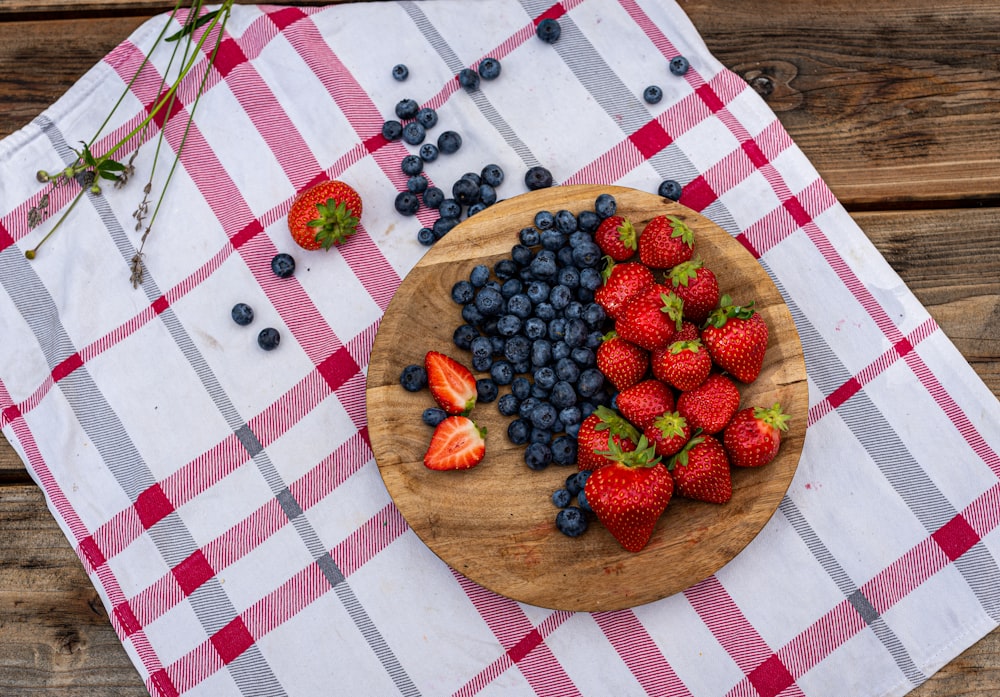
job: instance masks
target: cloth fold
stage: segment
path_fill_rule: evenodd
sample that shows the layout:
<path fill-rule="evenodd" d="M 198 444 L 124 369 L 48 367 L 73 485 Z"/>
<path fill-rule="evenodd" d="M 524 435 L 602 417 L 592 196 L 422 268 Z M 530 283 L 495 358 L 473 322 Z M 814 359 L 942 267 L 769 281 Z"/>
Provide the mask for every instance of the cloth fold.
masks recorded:
<path fill-rule="evenodd" d="M 833 196 L 762 99 L 711 55 L 683 11 L 670 0 L 482 0 L 340 4 L 323 8 L 236 5 L 188 134 L 182 116 L 193 107 L 198 83 L 186 81 L 164 133 L 166 149 L 185 148 L 145 248 L 143 284 L 133 291 L 128 275 L 139 244 L 133 217 L 163 119 L 154 121 L 135 160 L 135 182 L 84 198 L 32 262 L 25 258 L 72 196 L 71 186 L 53 191 L 50 219 L 32 230 L 26 221 L 43 192 L 33 172 L 72 162 L 76 145 L 94 134 L 124 89 L 122 108 L 93 147 L 98 153 L 137 125 L 159 92 L 169 53 L 153 46 L 168 17 L 151 18 L 28 127 L 0 142 L 0 319 L 0 421 L 100 593 L 116 630 L 152 695 L 491 695 L 903 695 L 997 625 L 1000 614 L 998 554 L 1000 410 L 994 397 Z M 364 404 L 365 370 L 378 322 L 400 281 L 425 252 L 416 233 L 437 218 L 432 209 L 401 217 L 391 203 L 407 182 L 399 162 L 417 148 L 381 137 L 381 127 L 403 97 L 438 111 L 431 138 L 452 129 L 463 137 L 459 151 L 426 164 L 431 181 L 443 186 L 492 162 L 504 168 L 503 199 L 525 191 L 522 174 L 533 165 L 548 167 L 558 184 L 613 183 L 651 191 L 665 178 L 683 183 L 682 203 L 705 214 L 743 243 L 769 272 L 792 312 L 805 352 L 810 391 L 809 432 L 796 477 L 774 517 L 750 546 L 713 576 L 674 597 L 618 613 L 568 613 L 526 606 L 495 595 L 448 568 L 408 529 L 385 490 L 368 446 Z M 283 220 L 297 191 L 320 176 L 352 182 L 366 201 L 361 233 L 330 253 L 297 254 Z M 237 301 L 255 308 L 255 327 L 280 330 L 281 347 L 266 354 L 228 315 Z M 455 74 L 487 56 L 500 59 L 503 73 L 471 93 L 459 87 Z M 269 260 L 286 251 L 299 260 L 293 279 L 275 278 Z M 545 16 L 558 19 L 563 33 L 554 45 L 537 39 L 534 25 Z M 683 77 L 669 73 L 667 61 L 681 54 L 691 63 Z M 647 105 L 641 94 L 650 83 L 663 88 L 662 102 Z M 147 54 L 152 70 L 125 88 Z M 410 68 L 406 82 L 391 78 L 399 62 Z"/>

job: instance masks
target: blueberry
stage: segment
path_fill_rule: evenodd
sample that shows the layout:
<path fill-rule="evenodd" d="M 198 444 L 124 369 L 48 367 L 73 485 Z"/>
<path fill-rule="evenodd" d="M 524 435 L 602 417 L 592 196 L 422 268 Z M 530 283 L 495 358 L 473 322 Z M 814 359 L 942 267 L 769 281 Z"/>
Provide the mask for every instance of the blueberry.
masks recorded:
<path fill-rule="evenodd" d="M 409 74 L 408 67 L 404 64 L 396 64 L 392 69 L 391 73 L 393 78 L 398 81 L 402 81 L 406 80 Z"/>
<path fill-rule="evenodd" d="M 663 91 L 659 86 L 653 85 L 648 85 L 643 92 L 643 98 L 645 102 L 652 105 L 661 102 L 663 95 Z"/>
<path fill-rule="evenodd" d="M 262 330 L 258 335 L 257 341 L 259 346 L 266 351 L 271 351 L 278 347 L 280 340 L 280 333 L 274 328 L 269 327 Z"/>
<path fill-rule="evenodd" d="M 485 207 L 490 206 L 497 202 L 498 199 L 496 191 L 494 187 L 485 183 L 481 183 L 479 186 L 479 202 Z"/>
<path fill-rule="evenodd" d="M 552 352 L 553 360 L 557 362 L 565 358 L 571 357 L 571 349 L 565 341 L 555 341 L 552 345 Z"/>
<path fill-rule="evenodd" d="M 680 76 L 685 74 L 689 68 L 689 61 L 683 56 L 676 56 L 669 61 L 669 69 L 672 74 Z"/>
<path fill-rule="evenodd" d="M 547 447 L 551 447 L 551 443 L 553 438 L 553 431 L 550 429 L 544 429 L 533 427 L 531 430 L 529 438 L 529 443 L 537 443 L 545 445 Z"/>
<path fill-rule="evenodd" d="M 511 259 L 520 267 L 524 267 L 529 265 L 534 255 L 530 247 L 520 243 L 511 248 Z"/>
<path fill-rule="evenodd" d="M 558 284 L 552 287 L 549 296 L 549 301 L 557 311 L 564 310 L 572 300 L 573 296 L 572 290 L 563 284 Z"/>
<path fill-rule="evenodd" d="M 528 421 L 519 418 L 511 421 L 507 429 L 508 438 L 514 445 L 523 445 L 528 442 L 530 435 L 531 427 Z"/>
<path fill-rule="evenodd" d="M 599 328 L 603 323 L 607 316 L 603 307 L 597 303 L 590 303 L 583 308 L 581 317 L 588 326 L 593 329 Z"/>
<path fill-rule="evenodd" d="M 439 187 L 430 186 L 422 193 L 422 199 L 425 206 L 432 209 L 438 209 L 445 198 L 444 193 Z"/>
<path fill-rule="evenodd" d="M 559 410 L 559 421 L 561 422 L 567 427 L 574 424 L 579 424 L 582 420 L 582 413 L 579 407 L 574 405 Z"/>
<path fill-rule="evenodd" d="M 527 378 L 523 376 L 517 376 L 511 383 L 511 393 L 519 402 L 530 397 L 531 383 Z"/>
<path fill-rule="evenodd" d="M 480 175 L 482 182 L 493 187 L 499 187 L 502 183 L 504 179 L 504 171 L 498 164 L 488 164 L 482 168 Z"/>
<path fill-rule="evenodd" d="M 434 232 L 431 228 L 424 227 L 417 231 L 417 239 L 420 244 L 426 246 L 432 246 L 436 239 Z"/>
<path fill-rule="evenodd" d="M 441 133 L 438 138 L 437 145 L 441 153 L 448 154 L 452 154 L 458 151 L 462 144 L 462 137 L 456 132 L 448 130 Z"/>
<path fill-rule="evenodd" d="M 559 250 L 565 246 L 567 239 L 566 235 L 553 228 L 544 230 L 540 233 L 540 241 L 543 248 L 554 252 Z"/>
<path fill-rule="evenodd" d="M 478 265 L 474 266 L 469 275 L 469 280 L 472 285 L 477 288 L 483 287 L 490 279 L 490 272 L 488 267 L 482 263 Z"/>
<path fill-rule="evenodd" d="M 462 209 L 460 204 L 454 198 L 446 198 L 439 204 L 438 209 L 439 212 L 442 217 L 452 217 L 457 218 L 461 215 Z"/>
<path fill-rule="evenodd" d="M 409 176 L 414 176 L 420 174 L 423 170 L 423 161 L 418 155 L 406 155 L 401 161 L 401 169 L 403 173 Z"/>
<path fill-rule="evenodd" d="M 435 236 L 438 240 L 446 234 L 460 222 L 459 217 L 446 217 L 442 216 L 433 223 L 432 229 Z"/>
<path fill-rule="evenodd" d="M 479 186 L 469 179 L 461 178 L 454 183 L 452 187 L 452 193 L 455 201 L 462 205 L 468 206 L 479 202 Z"/>
<path fill-rule="evenodd" d="M 493 57 L 486 57 L 479 62 L 478 69 L 479 75 L 485 80 L 492 80 L 498 78 L 501 72 L 501 64 L 499 60 Z"/>
<path fill-rule="evenodd" d="M 497 406 L 499 413 L 508 417 L 516 415 L 518 413 L 519 405 L 519 401 L 511 392 L 503 395 L 498 399 Z"/>
<path fill-rule="evenodd" d="M 523 287 L 522 281 L 516 277 L 516 267 L 510 259 L 502 259 L 495 265 L 494 270 L 498 277 L 503 280 L 500 289 L 501 293 L 505 299 L 509 300 L 514 296 L 522 293 Z M 513 266 L 514 273 L 510 272 Z"/>
<path fill-rule="evenodd" d="M 682 186 L 677 181 L 668 179 L 661 182 L 657 191 L 658 195 L 674 201 L 678 201 L 682 193 Z"/>
<path fill-rule="evenodd" d="M 593 513 L 593 510 L 590 505 L 587 499 L 585 490 L 581 490 L 581 491 L 577 496 L 577 504 L 580 509 L 587 513 Z"/>
<path fill-rule="evenodd" d="M 427 107 L 419 109 L 415 116 L 416 121 L 426 129 L 434 128 L 438 121 L 438 114 L 433 108 Z"/>
<path fill-rule="evenodd" d="M 544 338 L 540 338 L 532 342 L 531 347 L 531 362 L 534 367 L 542 367 L 548 365 L 552 359 L 552 346 L 550 341 Z"/>
<path fill-rule="evenodd" d="M 584 367 L 593 367 L 596 363 L 596 357 L 593 348 L 585 347 L 571 349 L 570 357 L 577 366 Z M 600 337 L 596 344 L 598 347 L 603 341 L 603 334 L 600 332 L 596 332 Z M 588 343 L 591 341 L 588 338 Z"/>
<path fill-rule="evenodd" d="M 554 278 L 558 271 L 558 267 L 555 254 L 552 251 L 543 249 L 538 252 L 529 267 L 535 276 L 543 279 L 550 278 Z"/>
<path fill-rule="evenodd" d="M 467 323 L 474 325 L 479 325 L 485 321 L 485 318 L 479 310 L 475 307 L 474 303 L 468 303 L 463 306 L 461 312 L 462 319 Z"/>
<path fill-rule="evenodd" d="M 495 381 L 490 378 L 481 378 L 476 381 L 477 397 L 477 403 L 489 403 L 495 401 L 498 395 L 498 387 Z"/>
<path fill-rule="evenodd" d="M 422 422 L 429 426 L 435 427 L 449 415 L 442 408 L 434 407 L 430 407 L 423 411 L 421 416 Z"/>
<path fill-rule="evenodd" d="M 509 338 L 505 343 L 503 356 L 513 364 L 517 365 L 530 360 L 532 348 L 532 342 L 524 336 L 517 335 Z"/>
<path fill-rule="evenodd" d="M 519 417 L 529 421 L 533 412 L 541 403 L 541 399 L 534 396 L 530 396 L 520 401 L 519 410 Z"/>
<path fill-rule="evenodd" d="M 469 302 L 475 298 L 476 291 L 471 282 L 463 279 L 458 281 L 452 286 L 451 293 L 451 297 L 453 301 L 459 304 L 464 304 Z"/>
<path fill-rule="evenodd" d="M 569 491 L 564 488 L 561 488 L 554 491 L 551 498 L 554 505 L 559 508 L 564 508 L 568 506 L 572 500 L 572 496 Z"/>
<path fill-rule="evenodd" d="M 555 437 L 550 445 L 554 462 L 559 465 L 569 465 L 575 463 L 577 458 L 577 444 L 575 439 L 565 435 Z"/>
<path fill-rule="evenodd" d="M 399 140 L 402 136 L 403 132 L 403 126 L 398 120 L 386 120 L 382 126 L 381 133 L 386 140 L 393 141 Z"/>
<path fill-rule="evenodd" d="M 561 285 L 569 289 L 575 289 L 579 287 L 580 283 L 580 272 L 577 268 L 570 266 L 566 266 L 559 269 L 556 280 Z"/>
<path fill-rule="evenodd" d="M 501 336 L 512 336 L 517 334 L 521 331 L 522 325 L 522 320 L 514 314 L 507 314 L 498 318 L 497 325 L 497 330 Z"/>
<path fill-rule="evenodd" d="M 432 162 L 436 160 L 440 154 L 437 146 L 431 143 L 424 143 L 419 150 L 419 156 L 423 162 Z"/>
<path fill-rule="evenodd" d="M 528 320 L 531 316 L 533 305 L 529 297 L 524 293 L 516 293 L 508 298 L 507 309 L 509 313 L 522 320 Z"/>
<path fill-rule="evenodd" d="M 578 224 L 576 215 L 566 209 L 558 211 L 555 215 L 555 228 L 559 231 L 567 235 L 578 230 Z"/>
<path fill-rule="evenodd" d="M 579 379 L 580 371 L 580 367 L 572 357 L 565 357 L 557 360 L 554 368 L 557 379 L 566 383 L 571 386 Z M 574 398 L 567 406 L 575 403 L 575 392 Z"/>
<path fill-rule="evenodd" d="M 281 278 L 290 278 L 294 273 L 296 265 L 293 257 L 286 253 L 278 253 L 271 259 L 271 269 L 274 274 Z"/>
<path fill-rule="evenodd" d="M 549 321 L 549 337 L 553 342 L 564 343 L 567 324 L 567 321 L 564 317 L 558 316 Z"/>
<path fill-rule="evenodd" d="M 422 173 L 409 178 L 407 181 L 407 190 L 414 194 L 422 194 L 428 187 L 428 180 Z"/>
<path fill-rule="evenodd" d="M 409 191 L 405 191 L 397 193 L 394 203 L 395 208 L 400 214 L 410 216 L 415 215 L 419 208 L 420 204 L 420 200 L 417 195 Z"/>
<path fill-rule="evenodd" d="M 254 313 L 251 307 L 244 303 L 236 303 L 231 310 L 231 315 L 234 322 L 241 326 L 249 325 L 253 321 Z"/>
<path fill-rule="evenodd" d="M 532 410 L 529 419 L 535 428 L 547 429 L 551 429 L 558 419 L 558 411 L 551 403 L 542 401 Z"/>
<path fill-rule="evenodd" d="M 546 323 L 546 336 L 549 330 L 548 323 L 555 319 L 557 315 L 555 308 L 547 301 L 536 304 L 535 309 L 535 316 Z"/>
<path fill-rule="evenodd" d="M 428 376 L 425 367 L 419 364 L 409 364 L 401 372 L 400 379 L 400 383 L 405 390 L 412 392 L 416 392 L 427 386 L 428 382 Z"/>
<path fill-rule="evenodd" d="M 534 384 L 539 387 L 546 390 L 551 390 L 556 383 L 557 379 L 553 368 L 546 364 L 542 364 L 533 374 Z"/>
<path fill-rule="evenodd" d="M 565 380 L 557 380 L 551 389 L 549 398 L 550 402 L 558 411 L 575 405 L 577 398 L 576 392 L 571 383 Z"/>
<path fill-rule="evenodd" d="M 414 145 L 418 145 L 422 143 L 427 135 L 423 125 L 416 121 L 411 121 L 404 126 L 402 130 L 402 138 L 407 144 Z"/>
<path fill-rule="evenodd" d="M 546 468 L 552 461 L 552 452 L 548 445 L 540 442 L 533 442 L 526 447 L 524 453 L 524 460 L 526 465 L 533 470 L 541 470 Z"/>
<path fill-rule="evenodd" d="M 526 187 L 530 190 L 537 190 L 553 186 L 553 177 L 550 171 L 544 167 L 540 166 L 533 166 L 526 171 L 524 179 Z"/>
<path fill-rule="evenodd" d="M 588 528 L 588 521 L 586 516 L 580 508 L 571 506 L 562 509 L 557 513 L 555 522 L 557 530 L 568 537 L 578 537 L 586 532 Z"/>
<path fill-rule="evenodd" d="M 546 283 L 542 281 L 533 281 L 526 287 L 526 293 L 534 304 L 538 304 L 547 301 L 550 291 L 550 286 Z"/>
<path fill-rule="evenodd" d="M 478 310 L 486 317 L 496 316 L 500 314 L 505 307 L 505 303 L 504 299 L 499 291 L 487 285 L 476 293 L 475 300 L 475 304 Z"/>
<path fill-rule="evenodd" d="M 561 26 L 558 21 L 552 18 L 545 18 L 536 25 L 536 36 L 546 43 L 551 44 L 555 43 L 560 38 L 561 32 Z"/>
<path fill-rule="evenodd" d="M 605 219 L 616 214 L 617 208 L 616 199 L 610 194 L 605 193 L 599 195 L 595 201 L 594 211 L 601 219 Z"/>
<path fill-rule="evenodd" d="M 589 233 L 595 232 L 599 225 L 601 219 L 596 212 L 590 210 L 580 211 L 577 217 L 578 219 L 578 226 L 581 231 Z"/>
<path fill-rule="evenodd" d="M 398 118 L 402 120 L 406 120 L 413 119 L 419 110 L 419 105 L 414 99 L 403 99 L 398 102 L 395 107 L 395 113 Z"/>
<path fill-rule="evenodd" d="M 577 384 L 577 391 L 580 396 L 585 398 L 589 398 L 598 394 L 604 385 L 604 377 L 602 373 L 595 368 L 589 368 L 582 371 Z"/>
<path fill-rule="evenodd" d="M 469 324 L 462 324 L 457 327 L 453 334 L 453 341 L 457 347 L 466 350 L 471 350 L 471 344 L 473 340 L 480 336 L 478 330 L 473 326 Z"/>
<path fill-rule="evenodd" d="M 545 231 L 554 228 L 555 224 L 555 216 L 549 211 L 542 210 L 536 213 L 533 220 L 534 226 L 540 231 Z"/>
<path fill-rule="evenodd" d="M 593 291 L 599 289 L 603 284 L 603 278 L 600 271 L 593 267 L 587 267 L 580 270 L 580 287 L 586 289 Z"/>
<path fill-rule="evenodd" d="M 497 385 L 509 385 L 514 378 L 514 370 L 513 366 L 509 361 L 502 359 L 498 359 L 493 361 L 490 367 L 490 376 Z"/>
<path fill-rule="evenodd" d="M 476 70 L 469 68 L 463 68 L 458 74 L 458 81 L 461 86 L 468 91 L 473 91 L 478 90 L 480 83 L 480 77 Z"/>
<path fill-rule="evenodd" d="M 493 349 L 492 348 L 492 343 L 489 337 L 485 336 L 477 336 L 471 341 L 469 349 L 472 354 L 472 359 L 483 358 L 488 358 L 492 360 Z"/>
<path fill-rule="evenodd" d="M 593 472 L 589 470 L 582 470 L 570 475 L 569 475 L 565 481 L 565 488 L 574 496 L 578 496 L 584 489 L 587 480 Z"/>
<path fill-rule="evenodd" d="M 534 227 L 528 227 L 520 229 L 518 236 L 520 243 L 527 247 L 532 247 L 538 245 L 540 242 L 540 234 L 538 229 Z"/>
<path fill-rule="evenodd" d="M 577 266 L 583 268 L 592 267 L 596 267 L 603 257 L 603 253 L 599 246 L 593 242 L 586 242 L 573 249 L 572 253 L 572 257 Z"/>

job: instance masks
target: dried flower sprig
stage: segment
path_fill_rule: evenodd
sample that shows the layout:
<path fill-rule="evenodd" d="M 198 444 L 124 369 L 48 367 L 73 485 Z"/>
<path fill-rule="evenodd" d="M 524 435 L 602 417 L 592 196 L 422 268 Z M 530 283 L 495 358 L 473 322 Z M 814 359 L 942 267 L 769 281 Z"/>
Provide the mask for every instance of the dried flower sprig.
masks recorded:
<path fill-rule="evenodd" d="M 143 191 L 143 197 L 133 215 L 136 221 L 135 231 L 143 230 L 138 250 L 130 262 L 130 280 L 135 288 L 141 283 L 143 276 L 143 250 L 164 195 L 178 164 L 192 124 L 195 112 L 215 59 L 234 0 L 224 0 L 216 10 L 204 12 L 204 0 L 191 0 L 189 13 L 181 29 L 167 37 L 166 32 L 171 22 L 166 22 L 153 47 L 164 43 L 174 43 L 173 50 L 160 84 L 159 97 L 139 124 L 101 155 L 95 155 L 92 147 L 149 62 L 152 51 L 145 57 L 106 118 L 90 141 L 81 143 L 80 150 L 73 149 L 76 157 L 71 164 L 54 173 L 40 169 L 35 178 L 49 187 L 28 211 L 28 226 L 34 229 L 48 218 L 51 192 L 61 186 L 76 185 L 80 188 L 67 208 L 34 248 L 24 252 L 27 259 L 33 259 L 40 248 L 68 217 L 84 194 L 101 195 L 100 180 L 113 181 L 115 188 L 123 188 L 135 174 L 135 160 L 140 146 L 145 139 L 142 135 L 156 116 L 165 109 L 167 114 L 172 114 L 179 86 L 197 62 L 209 37 L 214 35 L 214 43 L 194 100 L 189 109 L 184 132 L 150 215 L 153 179 L 166 131 L 166 120 L 161 127 L 151 169 Z M 125 163 L 115 159 L 116 154 L 136 137 L 140 135 L 139 144 Z M 180 66 L 175 79 L 165 92 L 166 78 L 176 61 Z M 179 0 L 169 16 L 174 19 L 187 3 Z M 196 33 L 202 28 L 206 30 L 196 37 Z"/>

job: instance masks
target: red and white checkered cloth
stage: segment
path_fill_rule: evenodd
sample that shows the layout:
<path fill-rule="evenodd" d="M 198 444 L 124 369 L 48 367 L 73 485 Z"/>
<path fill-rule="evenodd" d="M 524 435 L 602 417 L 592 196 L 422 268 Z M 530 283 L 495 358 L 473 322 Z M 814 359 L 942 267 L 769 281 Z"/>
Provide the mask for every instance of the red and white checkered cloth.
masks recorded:
<path fill-rule="evenodd" d="M 146 249 L 146 283 L 133 291 L 128 266 L 138 244 L 132 217 L 142 184 L 85 198 L 33 262 L 24 256 L 52 223 L 29 230 L 26 213 L 42 194 L 33 172 L 72 160 L 71 147 L 93 135 L 152 45 L 166 18 L 152 18 L 35 121 L 0 144 L 0 424 L 34 477 L 107 606 L 113 625 L 153 695 L 530 695 L 903 695 L 1000 621 L 1000 409 L 997 401 L 850 218 L 759 96 L 711 56 L 683 12 L 670 0 L 478 0 L 437 0 L 308 8 L 236 6 L 178 169 Z M 378 321 L 400 281 L 423 253 L 415 232 L 434 217 L 403 218 L 391 204 L 406 182 L 399 161 L 413 148 L 381 138 L 381 125 L 404 96 L 439 110 L 439 126 L 462 134 L 463 149 L 427 166 L 439 184 L 495 161 L 508 173 L 501 197 L 523 193 L 522 173 L 532 164 L 546 165 L 559 183 L 617 183 L 653 192 L 664 177 L 684 183 L 683 203 L 712 217 L 756 255 L 786 298 L 803 342 L 809 378 L 809 428 L 799 470 L 778 511 L 753 544 L 719 572 L 681 594 L 631 610 L 593 614 L 558 612 L 522 605 L 484 590 L 449 569 L 406 527 L 383 486 L 367 440 L 364 399 L 366 365 Z M 360 235 L 327 254 L 301 255 L 294 279 L 274 278 L 268 262 L 278 251 L 293 251 L 283 220 L 296 190 L 326 175 L 354 183 L 367 203 Z M 168 51 L 158 50 L 148 76 L 132 85 L 98 152 L 137 124 L 159 89 Z M 280 349 L 265 354 L 228 313 L 241 300 L 283 333 Z M 472 94 L 460 89 L 454 75 L 488 55 L 502 59 L 503 75 Z M 197 85 L 191 80 L 165 133 L 175 148 Z M 533 26 L 545 15 L 559 18 L 563 37 L 553 46 L 536 39 Z M 151 165 L 156 126 L 136 161 L 140 182 Z M 692 63 L 684 78 L 669 75 L 666 61 L 681 53 Z M 653 82 L 666 94 L 650 107 L 639 96 Z M 406 82 L 393 81 L 390 68 L 401 61 L 411 68 Z M 51 207 L 66 208 L 71 190 L 59 189 Z"/>

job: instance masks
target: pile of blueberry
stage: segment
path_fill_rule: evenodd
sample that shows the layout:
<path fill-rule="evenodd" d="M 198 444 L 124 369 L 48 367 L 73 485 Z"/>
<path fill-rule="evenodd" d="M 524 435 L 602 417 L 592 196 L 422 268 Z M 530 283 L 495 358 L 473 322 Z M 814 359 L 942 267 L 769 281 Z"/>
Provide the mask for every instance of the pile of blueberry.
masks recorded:
<path fill-rule="evenodd" d="M 490 267 L 478 265 L 452 287 L 451 298 L 461 306 L 462 323 L 453 331 L 454 344 L 470 354 L 473 369 L 486 375 L 477 381 L 478 403 L 496 402 L 499 413 L 511 418 L 506 435 L 513 444 L 524 445 L 524 462 L 530 469 L 541 470 L 552 464 L 571 465 L 576 463 L 576 435 L 582 421 L 600 405 L 611 404 L 610 385 L 596 366 L 596 350 L 604 338 L 607 317 L 602 307 L 594 301 L 594 293 L 603 283 L 601 271 L 604 256 L 592 236 L 602 219 L 615 214 L 617 205 L 613 196 L 604 193 L 595 200 L 593 209 L 575 214 L 567 210 L 536 212 L 531 225 L 521 229 L 509 255 Z"/>

